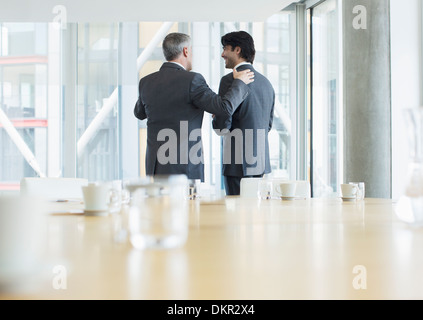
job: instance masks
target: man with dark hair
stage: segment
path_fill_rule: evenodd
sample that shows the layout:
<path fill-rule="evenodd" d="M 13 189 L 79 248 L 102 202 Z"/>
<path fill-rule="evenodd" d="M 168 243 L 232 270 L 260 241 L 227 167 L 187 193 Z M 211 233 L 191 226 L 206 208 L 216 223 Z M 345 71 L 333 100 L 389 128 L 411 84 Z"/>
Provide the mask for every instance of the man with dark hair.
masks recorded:
<path fill-rule="evenodd" d="M 232 51 L 236 50 L 237 46 L 239 49 L 239 58 L 248 63 L 253 64 L 255 57 L 255 47 L 253 38 L 245 31 L 240 31 L 236 32 L 232 32 L 225 35 L 221 38 L 221 42 L 224 50 L 226 47 Z M 224 57 L 224 53 L 222 53 L 222 57 L 224 58 L 226 63 L 228 63 L 228 60 Z M 227 64 L 225 68 L 230 68 Z M 231 63 L 234 61 L 229 61 Z"/>
<path fill-rule="evenodd" d="M 139 81 L 139 96 L 134 109 L 135 116 L 140 120 L 147 119 L 147 132 L 146 171 L 147 175 L 185 174 L 191 180 L 199 180 L 204 181 L 204 171 L 201 132 L 204 111 L 221 116 L 230 116 L 249 93 L 248 84 L 253 81 L 254 73 L 249 70 L 239 71 L 234 70 L 233 77 L 236 79 L 224 95 L 219 96 L 210 89 L 202 75 L 191 71 L 192 67 L 192 49 L 190 36 L 182 33 L 170 33 L 165 38 L 162 45 L 164 55 L 167 61 L 162 66 L 159 71 L 146 76 Z"/>
<path fill-rule="evenodd" d="M 240 195 L 240 182 L 242 178 L 253 177 L 259 178 L 266 174 L 271 172 L 269 153 L 268 134 L 272 127 L 275 99 L 275 93 L 270 81 L 252 67 L 255 56 L 255 50 L 253 38 L 245 31 L 227 33 L 220 39 L 223 47 L 222 57 L 225 61 L 225 68 L 241 71 L 247 69 L 254 71 L 254 82 L 249 85 L 250 92 L 248 96 L 232 115 L 214 115 L 213 120 L 213 127 L 216 133 L 223 137 L 223 170 L 224 182 L 227 195 Z M 234 80 L 232 74 L 228 74 L 221 79 L 219 90 L 219 94 L 223 96 L 227 93 Z"/>

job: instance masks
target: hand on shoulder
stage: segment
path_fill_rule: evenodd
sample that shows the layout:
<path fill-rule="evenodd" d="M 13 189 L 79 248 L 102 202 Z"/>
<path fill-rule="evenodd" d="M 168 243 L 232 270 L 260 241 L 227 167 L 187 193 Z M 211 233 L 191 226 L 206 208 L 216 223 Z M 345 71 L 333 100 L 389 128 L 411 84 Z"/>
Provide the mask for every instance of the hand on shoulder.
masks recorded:
<path fill-rule="evenodd" d="M 243 70 L 238 72 L 236 69 L 233 69 L 233 75 L 234 79 L 238 79 L 243 81 L 246 84 L 248 84 L 254 81 L 254 72 L 249 69 Z"/>

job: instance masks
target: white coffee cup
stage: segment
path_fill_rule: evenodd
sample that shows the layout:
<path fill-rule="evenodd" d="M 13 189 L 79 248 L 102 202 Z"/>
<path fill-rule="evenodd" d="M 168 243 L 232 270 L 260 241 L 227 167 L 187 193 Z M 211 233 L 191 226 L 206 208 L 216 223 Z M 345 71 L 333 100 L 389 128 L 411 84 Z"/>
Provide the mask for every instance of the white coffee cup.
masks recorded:
<path fill-rule="evenodd" d="M 341 184 L 341 190 L 343 199 L 344 198 L 353 199 L 357 199 L 357 196 L 359 192 L 359 189 L 357 185 L 353 184 Z"/>
<path fill-rule="evenodd" d="M 84 199 L 84 211 L 86 215 L 108 215 L 108 208 L 110 193 L 110 186 L 106 184 L 98 183 L 100 184 L 94 183 L 90 183 L 86 186 L 82 187 Z"/>
<path fill-rule="evenodd" d="M 272 198 L 281 198 L 282 194 L 281 196 L 279 185 L 279 184 L 283 182 L 288 182 L 290 181 L 286 178 L 271 178 L 272 186 Z"/>
<path fill-rule="evenodd" d="M 296 182 L 282 182 L 276 187 L 277 191 L 281 196 L 283 198 L 294 198 L 296 195 Z"/>

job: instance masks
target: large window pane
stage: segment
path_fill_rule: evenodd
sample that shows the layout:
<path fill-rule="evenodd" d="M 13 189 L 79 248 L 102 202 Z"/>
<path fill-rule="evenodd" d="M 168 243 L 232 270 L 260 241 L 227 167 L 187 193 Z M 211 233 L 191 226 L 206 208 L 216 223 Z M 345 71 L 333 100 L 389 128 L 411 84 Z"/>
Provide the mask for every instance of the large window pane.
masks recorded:
<path fill-rule="evenodd" d="M 17 190 L 21 177 L 28 176 L 35 176 L 47 173 L 48 115 L 49 106 L 48 93 L 48 67 L 49 61 L 48 44 L 48 23 L 2 23 L 0 27 L 1 31 L 0 38 L 0 161 L 0 190 Z"/>
<path fill-rule="evenodd" d="M 117 74 L 118 37 L 119 33 L 117 24 L 92 24 L 78 24 L 78 48 L 77 99 L 77 125 L 78 137 L 79 141 L 86 141 L 88 142 L 78 146 L 78 177 L 84 177 L 91 181 L 102 180 L 113 180 L 118 174 L 118 161 L 119 157 L 118 146 L 117 105 L 117 94 L 112 95 L 118 85 Z"/>
<path fill-rule="evenodd" d="M 341 167 L 342 136 L 340 100 L 339 61 L 338 7 L 336 0 L 328 0 L 312 9 L 311 22 L 311 57 L 312 77 L 311 81 L 312 91 L 311 101 L 312 111 L 312 148 L 311 152 L 312 166 L 312 188 L 314 197 L 336 196 L 341 179 Z"/>

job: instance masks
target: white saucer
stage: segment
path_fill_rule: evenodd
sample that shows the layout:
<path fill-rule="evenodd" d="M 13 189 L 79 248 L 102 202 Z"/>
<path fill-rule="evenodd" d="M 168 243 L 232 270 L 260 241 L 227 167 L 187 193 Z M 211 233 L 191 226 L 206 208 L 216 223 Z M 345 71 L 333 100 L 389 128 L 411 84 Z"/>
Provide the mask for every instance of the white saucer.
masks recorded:
<path fill-rule="evenodd" d="M 296 199 L 295 195 L 294 197 L 286 197 L 282 196 L 281 199 L 283 200 L 287 200 L 288 201 Z"/>
<path fill-rule="evenodd" d="M 351 201 L 349 202 L 353 201 L 356 201 L 356 197 L 342 197 L 340 198 L 344 201 Z"/>
<path fill-rule="evenodd" d="M 108 215 L 108 211 L 107 209 L 105 210 L 84 210 L 84 214 L 87 216 L 106 216 Z"/>

